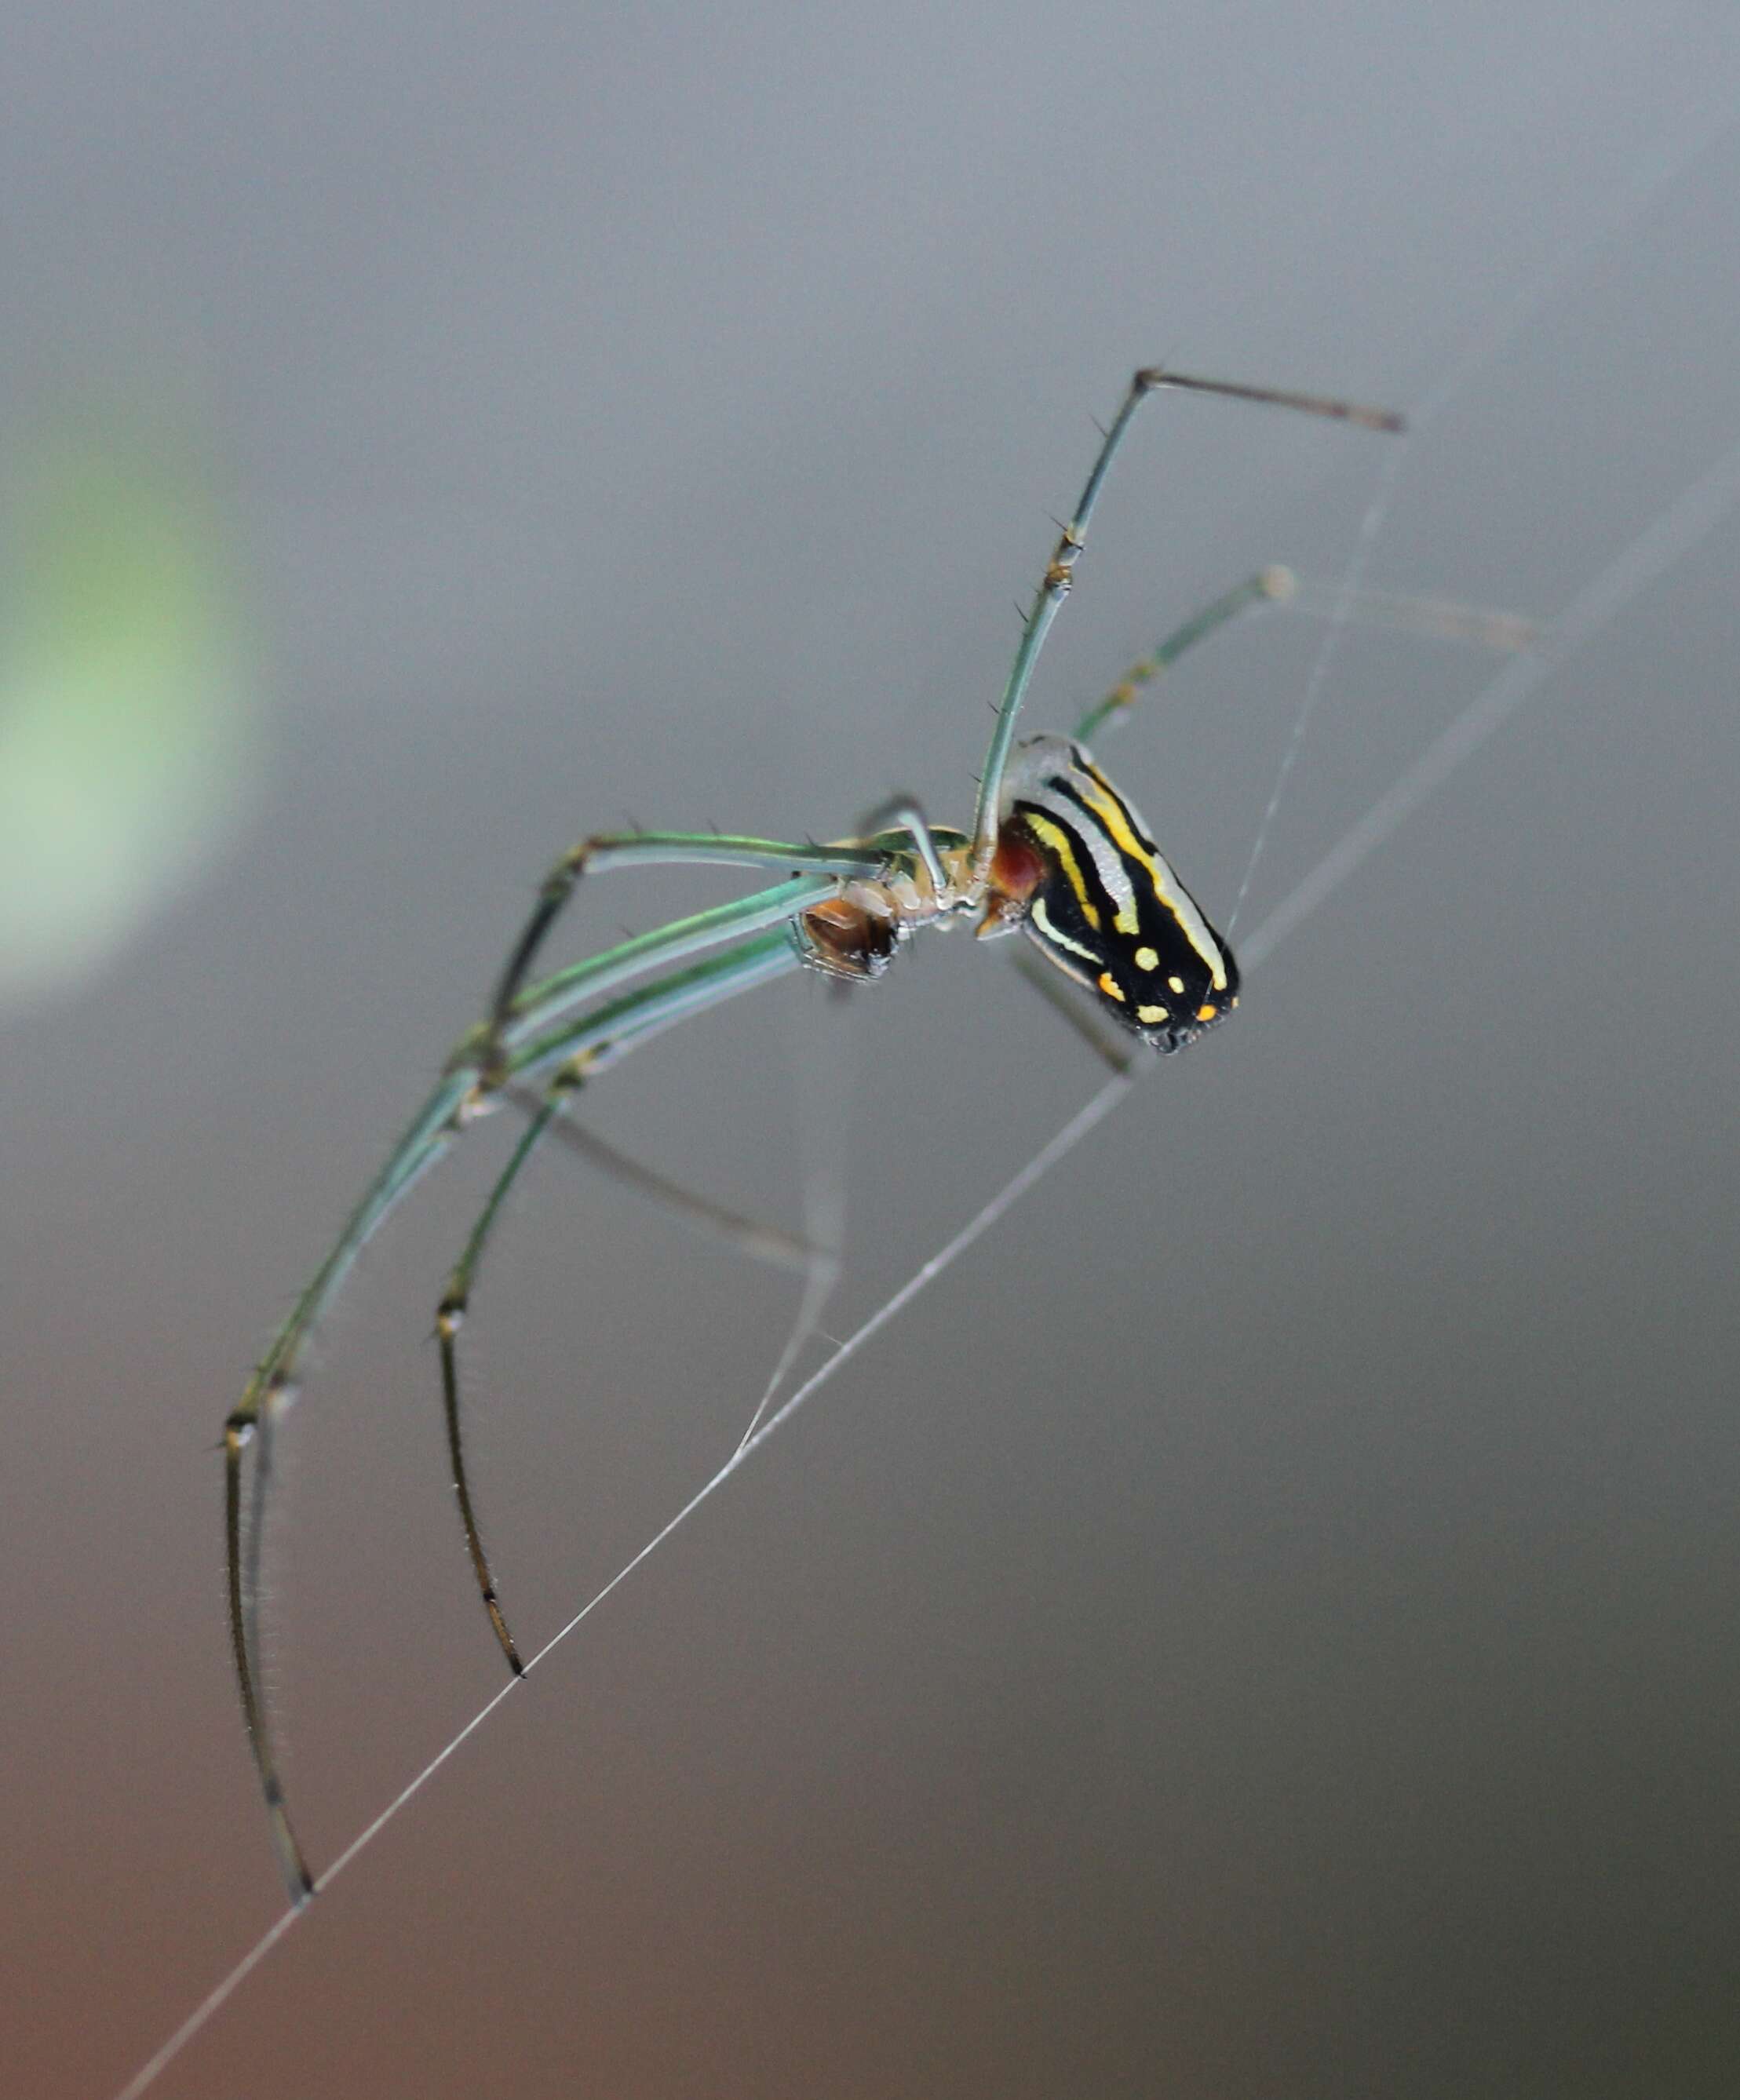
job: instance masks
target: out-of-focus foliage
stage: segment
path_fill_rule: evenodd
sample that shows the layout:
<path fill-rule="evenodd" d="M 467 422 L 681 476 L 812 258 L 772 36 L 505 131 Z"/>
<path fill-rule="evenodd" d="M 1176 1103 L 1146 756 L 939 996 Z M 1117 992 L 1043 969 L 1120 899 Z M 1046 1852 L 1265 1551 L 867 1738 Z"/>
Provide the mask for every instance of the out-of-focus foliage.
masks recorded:
<path fill-rule="evenodd" d="M 33 460 L 11 480 L 0 589 L 0 1002 L 40 999 L 86 975 L 125 941 L 231 834 L 254 774 L 254 708 L 238 668 L 227 572 L 214 522 L 185 467 L 166 465 L 158 447 L 83 435 L 38 446 Z"/>

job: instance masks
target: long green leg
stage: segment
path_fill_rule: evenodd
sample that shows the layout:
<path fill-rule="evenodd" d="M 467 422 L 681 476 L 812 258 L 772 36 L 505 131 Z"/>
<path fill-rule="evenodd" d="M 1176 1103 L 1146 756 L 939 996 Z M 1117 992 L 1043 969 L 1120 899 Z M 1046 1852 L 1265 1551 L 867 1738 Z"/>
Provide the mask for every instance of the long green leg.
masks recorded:
<path fill-rule="evenodd" d="M 752 938 L 718 956 L 647 985 L 585 1017 L 562 1033 L 560 1066 L 484 1206 L 448 1280 L 436 1313 L 445 1421 L 453 1482 L 470 1558 L 492 1627 L 514 1675 L 523 1674 L 523 1664 L 505 1617 L 479 1524 L 464 1458 L 457 1337 L 466 1316 L 485 1251 L 510 1193 L 532 1154 L 593 1072 L 679 1020 L 802 965 L 802 955 L 788 936 L 782 933 Z M 557 1054 L 556 1043 L 549 1039 L 537 1063 L 546 1063 Z M 519 1070 L 530 1069 L 530 1052 Z"/>
<path fill-rule="evenodd" d="M 555 1030 L 534 1036 L 515 1048 L 508 1059 L 508 1081 L 524 1080 L 551 1070 L 566 1058 L 576 1059 L 584 1078 L 590 1079 L 651 1036 L 727 998 L 804 966 L 805 956 L 788 931 L 762 934 L 603 1005 Z"/>
<path fill-rule="evenodd" d="M 567 1008 L 599 996 L 652 967 L 795 917 L 805 908 L 837 893 L 838 876 L 807 873 L 635 937 L 537 982 L 515 997 L 501 1031 L 503 1047 L 510 1049 Z M 867 849 L 855 863 L 858 871 L 887 865 L 888 854 L 880 849 Z M 456 1052 L 456 1061 L 469 1061 L 475 1055 L 475 1034 Z"/>
<path fill-rule="evenodd" d="M 1162 388 L 1199 392 L 1286 408 L 1384 430 L 1398 431 L 1404 426 L 1399 417 L 1338 400 L 1192 377 L 1155 368 L 1138 370 L 1097 456 L 1071 520 L 1064 526 L 1041 579 L 1003 693 L 981 779 L 974 827 L 974 872 L 982 879 L 987 874 L 996 843 L 1002 781 L 1012 745 L 1015 723 L 1048 631 L 1071 587 L 1072 575 L 1107 472 L 1138 408 L 1148 394 Z"/>
<path fill-rule="evenodd" d="M 1522 615 L 1428 597 L 1367 590 L 1347 591 L 1301 580 L 1285 567 L 1270 566 L 1234 587 L 1173 630 L 1150 655 L 1133 665 L 1097 704 L 1082 717 L 1073 734 L 1077 740 L 1089 743 L 1106 728 L 1122 719 L 1148 682 L 1172 667 L 1186 652 L 1252 607 L 1277 604 L 1323 618 L 1389 628 L 1442 640 L 1468 642 L 1504 653 L 1526 650 L 1539 641 L 1539 624 Z"/>
<path fill-rule="evenodd" d="M 272 1841 L 293 1903 L 305 1900 L 313 1885 L 287 1814 L 257 1666 L 259 1651 L 256 1611 L 266 1492 L 272 1477 L 272 1441 L 280 1415 L 293 1400 L 307 1341 L 366 1244 L 419 1177 L 445 1152 L 479 1101 L 477 1065 L 463 1045 L 350 1215 L 331 1251 L 281 1325 L 224 1426 L 227 1590 L 232 1647 L 244 1718 L 267 1810 Z M 676 956 L 792 916 L 806 903 L 832 893 L 834 880 L 813 874 L 629 941 L 523 995 L 517 1020 L 529 1030 L 573 1000 Z M 263 1475 L 244 1537 L 241 1483 L 243 1455 L 251 1445 Z M 783 932 L 771 938 L 797 967 L 798 957 Z M 638 996 L 601 1010 L 620 1017 L 641 1003 Z"/>
<path fill-rule="evenodd" d="M 1133 664 L 1101 701 L 1082 717 L 1073 734 L 1077 740 L 1090 743 L 1103 727 L 1118 720 L 1135 704 L 1142 688 L 1177 662 L 1186 651 L 1253 607 L 1283 601 L 1291 595 L 1294 582 L 1289 571 L 1270 567 L 1226 592 L 1177 628 L 1147 656 Z"/>
<path fill-rule="evenodd" d="M 569 850 L 554 864 L 541 884 L 537 903 L 497 982 L 481 1042 L 474 1051 L 487 1084 L 498 1083 L 501 1051 L 526 977 L 549 933 L 585 874 L 615 867 L 695 862 L 743 866 L 781 866 L 796 871 L 842 876 L 873 874 L 885 864 L 885 857 L 868 849 L 797 845 L 748 837 L 679 833 L 640 833 L 624 835 L 594 835 Z"/>

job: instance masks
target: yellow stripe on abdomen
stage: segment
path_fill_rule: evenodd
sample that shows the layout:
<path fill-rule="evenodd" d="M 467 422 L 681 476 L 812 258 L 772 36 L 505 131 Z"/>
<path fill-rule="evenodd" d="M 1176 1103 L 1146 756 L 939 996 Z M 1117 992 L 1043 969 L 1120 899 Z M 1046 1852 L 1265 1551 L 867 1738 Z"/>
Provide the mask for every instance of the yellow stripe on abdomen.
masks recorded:
<path fill-rule="evenodd" d="M 1068 833 L 1051 819 L 1030 809 L 1022 809 L 1022 819 L 1037 838 L 1048 848 L 1062 871 L 1089 926 L 1097 932 L 1102 925 L 1099 912 L 1092 899 Z"/>

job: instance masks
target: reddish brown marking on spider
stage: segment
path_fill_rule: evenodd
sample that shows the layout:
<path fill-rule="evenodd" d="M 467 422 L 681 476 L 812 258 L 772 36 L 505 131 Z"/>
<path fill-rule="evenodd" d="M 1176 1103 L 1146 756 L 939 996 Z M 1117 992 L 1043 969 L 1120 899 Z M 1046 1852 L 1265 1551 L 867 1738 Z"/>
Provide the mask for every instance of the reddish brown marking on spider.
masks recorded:
<path fill-rule="evenodd" d="M 825 900 L 802 914 L 802 924 L 811 964 L 828 973 L 852 979 L 871 979 L 881 974 L 892 959 L 899 936 L 895 923 L 846 898 Z"/>
<path fill-rule="evenodd" d="M 1041 849 L 1017 827 L 1006 824 L 1000 832 L 988 872 L 988 893 L 978 931 L 981 938 L 1012 929 L 1025 919 L 1031 899 L 1045 879 L 1049 864 Z"/>
<path fill-rule="evenodd" d="M 1041 849 L 1018 828 L 1005 825 L 999 835 L 990 870 L 990 885 L 1000 898 L 1025 906 L 1041 884 L 1047 871 L 1047 862 Z"/>

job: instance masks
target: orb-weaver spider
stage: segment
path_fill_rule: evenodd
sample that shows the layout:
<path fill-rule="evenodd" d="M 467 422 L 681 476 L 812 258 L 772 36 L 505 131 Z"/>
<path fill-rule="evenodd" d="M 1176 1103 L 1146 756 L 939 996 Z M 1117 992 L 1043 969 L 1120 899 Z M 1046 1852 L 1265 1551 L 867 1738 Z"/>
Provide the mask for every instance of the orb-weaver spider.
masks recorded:
<path fill-rule="evenodd" d="M 1152 369 L 1137 371 L 1043 573 L 996 714 L 970 832 L 934 825 L 909 801 L 890 805 L 858 836 L 822 845 L 709 835 L 648 832 L 590 836 L 557 862 L 497 982 L 486 1020 L 456 1045 L 439 1083 L 395 1146 L 274 1339 L 224 1427 L 229 1628 L 241 1698 L 277 1854 L 294 1903 L 305 1900 L 315 1886 L 292 1829 L 271 1745 L 258 1673 L 258 1565 L 276 1420 L 293 1398 L 306 1343 L 367 1239 L 466 1124 L 516 1085 L 545 1076 L 545 1092 L 474 1226 L 436 1312 L 453 1479 L 470 1559 L 497 1639 L 514 1674 L 523 1668 L 495 1589 L 469 1489 L 462 1450 L 455 1341 L 477 1268 L 506 1194 L 537 1145 L 594 1075 L 676 1021 L 803 966 L 855 982 L 877 977 L 915 931 L 968 918 L 981 938 L 1024 931 L 1052 964 L 1090 990 L 1102 1008 L 1159 1052 L 1175 1052 L 1222 1018 L 1237 1002 L 1239 977 L 1231 953 L 1158 851 L 1141 818 L 1095 764 L 1086 740 L 1128 707 L 1142 682 L 1247 607 L 1286 593 L 1286 572 L 1268 570 L 1228 593 L 1181 627 L 1081 720 L 1072 739 L 1041 735 L 1014 743 L 1014 725 L 1047 632 L 1067 593 L 1104 479 L 1138 406 L 1155 390 L 1173 388 L 1268 404 L 1393 432 L 1401 418 L 1340 401 Z M 771 887 L 633 938 L 549 977 L 528 982 L 537 954 L 582 876 L 613 867 L 709 862 L 784 871 Z M 246 1555 L 241 1511 L 242 1454 L 252 1444 L 256 1458 Z"/>

